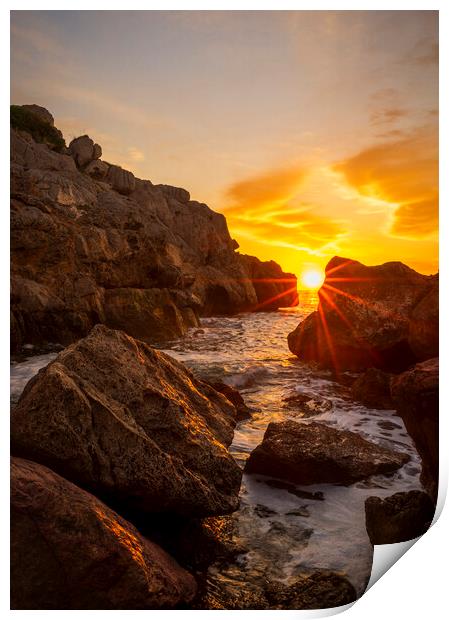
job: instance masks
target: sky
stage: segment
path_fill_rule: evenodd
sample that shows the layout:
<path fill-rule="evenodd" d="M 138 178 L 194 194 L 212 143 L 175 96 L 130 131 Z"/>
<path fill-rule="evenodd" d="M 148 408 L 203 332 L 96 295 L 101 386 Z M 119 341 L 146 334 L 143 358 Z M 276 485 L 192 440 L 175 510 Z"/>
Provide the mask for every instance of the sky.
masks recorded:
<path fill-rule="evenodd" d="M 86 132 L 103 147 L 103 159 L 132 171 L 140 178 L 187 188 L 193 198 L 226 215 L 231 235 L 240 243 L 240 252 L 278 261 L 284 269 L 300 275 L 308 269 L 322 269 L 335 254 L 373 265 L 397 259 L 426 274 L 438 271 L 438 13 L 431 11 L 11 11 L 11 103 L 36 103 L 49 109 L 67 141 Z"/>

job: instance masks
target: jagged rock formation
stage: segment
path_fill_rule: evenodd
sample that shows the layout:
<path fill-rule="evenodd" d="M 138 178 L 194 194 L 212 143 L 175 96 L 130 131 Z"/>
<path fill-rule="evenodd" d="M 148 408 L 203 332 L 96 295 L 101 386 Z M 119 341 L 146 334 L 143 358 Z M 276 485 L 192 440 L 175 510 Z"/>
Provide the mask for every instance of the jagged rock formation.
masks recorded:
<path fill-rule="evenodd" d="M 234 406 L 208 384 L 197 379 L 179 362 L 124 333 L 98 325 L 85 338 L 70 346 L 29 382 L 11 416 L 12 453 L 47 466 L 76 484 L 98 495 L 113 505 L 147 513 L 168 513 L 188 517 L 200 517 L 229 513 L 237 508 L 242 471 L 226 449 L 232 440 L 237 415 Z"/>
<path fill-rule="evenodd" d="M 297 280 L 296 275 L 289 273 L 284 273 L 279 265 L 273 261 L 261 261 L 255 257 L 247 255 L 241 255 L 241 258 L 249 274 L 249 276 L 254 286 L 257 298 L 257 305 L 255 310 L 260 311 L 270 311 L 275 310 L 280 307 L 289 307 L 298 305 Z"/>
<path fill-rule="evenodd" d="M 143 537 L 136 528 L 92 495 L 74 485 L 44 466 L 23 459 L 13 458 L 11 467 L 11 609 L 153 609 L 170 608 L 190 602 L 195 595 L 197 587 L 195 579 L 158 546 Z"/>
<path fill-rule="evenodd" d="M 152 342 L 182 335 L 188 327 L 196 325 L 200 315 L 225 314 L 254 309 L 265 301 L 252 284 L 246 261 L 234 250 L 239 246 L 230 236 L 224 216 L 211 210 L 207 205 L 192 200 L 186 190 L 135 178 L 131 172 L 101 160 L 101 147 L 87 136 L 78 137 L 65 149 L 63 138 L 54 137 L 53 117 L 43 108 L 12 106 L 11 157 L 12 346 L 15 350 L 25 343 L 57 342 L 67 344 L 85 335 L 98 322 L 125 330 L 131 335 Z M 279 268 L 277 276 L 292 281 L 279 285 L 292 288 L 295 282 L 289 274 L 283 274 Z M 279 300 L 266 305 L 271 309 L 283 305 L 285 299 L 280 295 Z"/>
<path fill-rule="evenodd" d="M 407 431 L 412 438 L 422 459 L 422 467 L 421 482 L 436 503 L 438 491 L 439 455 L 439 361 L 437 357 L 418 364 L 391 379 L 391 394 L 393 402 L 406 427 Z"/>
<path fill-rule="evenodd" d="M 392 262 L 377 266 L 369 267 L 350 259 L 335 257 L 327 264 L 325 281 L 319 292 L 319 309 L 307 317 L 288 337 L 289 349 L 301 359 L 317 362 L 338 372 L 344 370 L 359 370 L 374 367 L 389 371 L 400 372 L 415 362 L 438 355 L 438 276 L 425 276 L 399 262 Z"/>

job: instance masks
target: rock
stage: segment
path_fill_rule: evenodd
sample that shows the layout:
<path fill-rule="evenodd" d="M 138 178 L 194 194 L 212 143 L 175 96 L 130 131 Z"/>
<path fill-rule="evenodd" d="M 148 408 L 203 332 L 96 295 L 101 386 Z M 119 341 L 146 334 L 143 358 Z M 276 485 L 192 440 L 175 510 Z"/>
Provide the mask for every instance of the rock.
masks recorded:
<path fill-rule="evenodd" d="M 162 549 L 142 536 L 132 525 L 92 495 L 74 485 L 44 466 L 26 460 L 13 458 L 11 468 L 11 609 L 150 609 L 171 608 L 191 601 L 196 593 L 196 580 Z"/>
<path fill-rule="evenodd" d="M 160 190 L 166 198 L 171 198 L 181 203 L 185 204 L 190 201 L 190 193 L 186 190 L 182 188 L 172 186 L 163 184 L 159 184 L 154 186 L 155 188 Z"/>
<path fill-rule="evenodd" d="M 402 418 L 408 433 L 412 438 L 422 459 L 422 469 L 421 482 L 436 503 L 438 492 L 439 446 L 438 440 L 439 434 L 438 428 L 439 408 L 439 362 L 438 357 L 418 364 L 407 371 L 393 378 L 391 384 L 391 395 L 398 412 Z"/>
<path fill-rule="evenodd" d="M 356 261 L 335 257 L 327 264 L 325 281 L 319 292 L 319 309 L 307 317 L 288 337 L 289 349 L 301 359 L 318 362 L 322 366 L 341 372 L 345 370 L 362 370 L 373 367 L 393 372 L 401 372 L 416 361 L 416 356 L 412 348 L 413 340 L 410 336 L 413 313 L 420 303 L 435 286 L 435 277 L 422 275 L 399 262 L 392 262 L 370 268 Z M 422 351 L 435 338 L 434 327 L 428 326 L 429 337 L 421 323 L 420 334 L 425 340 L 430 339 L 427 345 L 421 344 Z"/>
<path fill-rule="evenodd" d="M 104 303 L 105 323 L 115 329 L 122 329 L 132 336 L 144 340 L 149 339 L 153 343 L 176 338 L 184 335 L 187 326 L 180 309 L 173 301 L 167 289 L 150 289 L 144 290 L 129 288 L 117 288 L 105 291 Z"/>
<path fill-rule="evenodd" d="M 283 399 L 284 407 L 290 410 L 292 414 L 299 417 L 306 418 L 318 415 L 332 409 L 332 404 L 330 400 L 316 398 L 315 396 L 309 395 L 304 393 L 294 392 Z"/>
<path fill-rule="evenodd" d="M 53 127 L 54 125 L 54 119 L 51 113 L 45 108 L 41 106 L 34 104 L 26 104 L 21 106 L 21 108 L 27 110 L 32 113 L 40 119 L 46 123 Z"/>
<path fill-rule="evenodd" d="M 112 187 L 116 191 L 121 194 L 126 195 L 130 194 L 135 190 L 136 184 L 134 175 L 129 171 L 125 170 L 119 166 L 113 165 L 109 165 L 108 171 L 106 176 L 106 180 Z"/>
<path fill-rule="evenodd" d="M 240 421 L 252 418 L 251 417 L 251 409 L 245 404 L 244 400 L 239 392 L 234 388 L 225 383 L 221 382 L 214 382 L 209 384 L 217 391 L 224 395 L 234 406 L 236 410 L 237 416 L 236 420 Z"/>
<path fill-rule="evenodd" d="M 300 578 L 291 586 L 280 582 L 271 582 L 266 589 L 266 595 L 270 602 L 270 609 L 296 609 L 300 610 L 313 609 L 324 609 L 342 606 L 354 602 L 357 598 L 356 591 L 347 578 L 334 572 L 321 570 Z"/>
<path fill-rule="evenodd" d="M 414 539 L 424 534 L 430 526 L 435 510 L 434 503 L 428 494 L 421 491 L 400 492 L 383 499 L 379 497 L 370 497 L 365 501 L 366 527 L 372 545 L 401 543 Z"/>
<path fill-rule="evenodd" d="M 297 280 L 296 275 L 289 273 L 284 273 L 279 265 L 273 261 L 261 261 L 255 257 L 247 255 L 241 255 L 241 259 L 247 270 L 250 279 L 255 289 L 257 297 L 257 305 L 253 310 L 264 311 L 271 311 L 276 310 L 281 307 L 289 307 L 298 305 Z"/>
<path fill-rule="evenodd" d="M 409 344 L 418 361 L 424 361 L 438 356 L 439 348 L 439 287 L 438 276 L 435 276 L 429 291 L 413 309 L 410 320 L 409 335 Z"/>
<path fill-rule="evenodd" d="M 95 179 L 104 180 L 108 174 L 109 166 L 107 163 L 97 158 L 90 162 L 86 167 L 84 171 L 86 173 Z"/>
<path fill-rule="evenodd" d="M 87 135 L 83 135 L 72 140 L 69 145 L 68 149 L 78 167 L 82 168 L 92 161 L 101 158 L 102 150 L 99 145 L 94 143 L 92 139 Z"/>
<path fill-rule="evenodd" d="M 375 368 L 370 368 L 354 382 L 351 388 L 351 395 L 353 399 L 361 402 L 368 407 L 379 409 L 394 409 L 390 393 L 390 383 L 391 375 Z"/>
<path fill-rule="evenodd" d="M 302 423 L 288 420 L 281 422 L 273 422 L 269 424 L 262 443 L 252 452 L 246 463 L 245 470 L 249 473 L 256 473 L 273 476 L 299 484 L 336 483 L 349 484 L 366 478 L 372 475 L 393 473 L 410 459 L 407 454 L 397 453 L 372 443 L 353 432 L 334 429 L 316 422 Z"/>
<path fill-rule="evenodd" d="M 182 364 L 123 333 L 97 325 L 87 337 L 70 346 L 28 383 L 11 417 L 12 454 L 49 466 L 56 472 L 100 497 L 116 508 L 151 513 L 168 513 L 192 517 L 199 517 L 229 513 L 237 509 L 241 471 L 227 450 L 232 440 L 236 413 L 230 402 L 206 384 L 196 379 Z"/>
<path fill-rule="evenodd" d="M 226 582 L 222 582 L 218 588 L 209 583 L 200 596 L 198 608 L 203 609 L 254 610 L 286 610 L 290 609 L 299 610 L 332 608 L 352 603 L 358 598 L 355 589 L 345 576 L 330 571 L 318 570 L 309 575 L 298 576 L 294 582 L 289 584 L 272 581 L 266 581 L 256 584 L 249 584 L 245 574 L 241 570 L 234 570 L 232 577 L 240 582 L 238 588 L 231 586 L 228 590 Z"/>
<path fill-rule="evenodd" d="M 100 153 L 88 136 L 71 144 L 72 151 L 81 151 L 83 167 L 77 167 L 73 156 L 56 152 L 57 142 L 50 143 L 49 129 L 56 130 L 19 106 L 12 106 L 11 123 L 16 128 L 11 131 L 11 268 L 12 287 L 19 292 L 13 295 L 12 308 L 13 344 L 15 352 L 26 342 L 39 346 L 55 341 L 67 345 L 86 335 L 97 322 L 107 323 L 109 316 L 115 325 L 128 329 L 127 315 L 117 316 L 118 309 L 129 308 L 134 326 L 129 326 L 130 331 L 149 342 L 159 342 L 162 336 L 169 339 L 198 323 L 199 316 L 236 313 L 249 310 L 257 305 L 256 292 L 229 233 L 224 216 L 211 210 L 207 205 L 187 199 L 187 195 L 178 190 L 169 197 L 149 181 L 137 179 L 129 172 L 96 158 Z M 148 313 L 153 317 L 144 331 L 144 322 L 136 320 L 144 299 L 149 301 Z M 39 302 L 45 299 L 52 300 L 51 305 Z M 174 322 L 169 327 L 170 315 Z"/>

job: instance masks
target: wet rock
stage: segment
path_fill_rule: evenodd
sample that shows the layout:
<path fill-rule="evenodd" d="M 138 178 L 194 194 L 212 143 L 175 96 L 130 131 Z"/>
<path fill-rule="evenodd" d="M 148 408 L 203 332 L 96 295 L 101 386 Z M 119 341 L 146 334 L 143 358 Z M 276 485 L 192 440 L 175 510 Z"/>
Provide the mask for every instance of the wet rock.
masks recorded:
<path fill-rule="evenodd" d="M 351 395 L 353 399 L 361 402 L 368 407 L 379 409 L 392 409 L 394 408 L 390 393 L 390 383 L 391 375 L 375 368 L 370 368 L 353 383 L 351 390 Z"/>
<path fill-rule="evenodd" d="M 318 501 L 324 501 L 324 495 L 322 491 L 311 492 L 300 489 L 298 489 L 293 485 L 289 483 L 282 480 L 262 479 L 264 480 L 258 480 L 273 488 L 284 490 L 293 495 L 302 499 L 308 499 Z"/>
<path fill-rule="evenodd" d="M 282 422 L 273 422 L 269 424 L 262 443 L 252 452 L 246 463 L 245 470 L 249 473 L 259 473 L 275 476 L 298 484 L 333 483 L 349 484 L 376 474 L 387 474 L 395 471 L 409 460 L 409 455 L 397 453 L 369 442 L 353 432 L 338 430 L 315 422 L 301 423 L 289 420 Z"/>
<path fill-rule="evenodd" d="M 206 384 L 198 380 L 180 363 L 121 332 L 97 325 L 87 337 L 70 346 L 28 383 L 11 417 L 12 453 L 42 463 L 75 483 L 108 500 L 111 505 L 151 513 L 172 513 L 184 516 L 197 517 L 229 513 L 237 508 L 241 471 L 227 450 L 232 440 L 235 421 L 235 409 L 229 401 Z"/>
<path fill-rule="evenodd" d="M 254 511 L 256 515 L 262 518 L 268 518 L 268 517 L 277 515 L 276 511 L 273 510 L 266 506 L 259 504 L 257 504 L 254 509 Z"/>
<path fill-rule="evenodd" d="M 320 399 L 310 395 L 295 392 L 284 399 L 285 407 L 294 411 L 299 417 L 303 417 L 305 418 L 310 417 L 329 411 L 332 407 L 332 403 L 325 399 Z"/>
<path fill-rule="evenodd" d="M 293 510 L 290 511 L 286 513 L 286 516 L 290 516 L 309 517 L 310 513 L 306 504 L 297 509 Z"/>
<path fill-rule="evenodd" d="M 418 364 L 393 379 L 391 383 L 391 395 L 398 412 L 402 418 L 408 433 L 412 438 L 422 459 L 422 469 L 421 482 L 436 503 L 438 492 L 439 446 L 438 438 L 439 434 L 438 428 L 439 406 L 439 362 L 438 357 Z"/>
<path fill-rule="evenodd" d="M 257 305 L 254 310 L 263 311 L 271 311 L 283 307 L 289 307 L 298 305 L 297 280 L 296 275 L 289 273 L 284 273 L 279 265 L 273 261 L 261 261 L 255 257 L 247 255 L 241 255 L 240 257 L 248 273 L 250 279 L 255 289 L 257 297 Z"/>
<path fill-rule="evenodd" d="M 11 608 L 16 609 L 147 609 L 171 608 L 192 601 L 197 589 L 195 579 L 183 569 L 162 549 L 142 536 L 132 525 L 92 495 L 82 490 L 47 468 L 27 460 L 13 458 L 11 470 Z"/>
<path fill-rule="evenodd" d="M 236 389 L 225 383 L 221 382 L 212 382 L 211 385 L 214 389 L 224 395 L 234 406 L 236 410 L 237 416 L 237 421 L 247 420 L 251 418 L 251 410 L 245 403 L 243 398 L 240 393 Z"/>
<path fill-rule="evenodd" d="M 310 575 L 302 577 L 290 586 L 279 582 L 272 582 L 266 586 L 266 595 L 269 601 L 269 609 L 324 609 L 342 606 L 354 602 L 357 598 L 356 591 L 346 577 L 329 571 L 316 571 Z"/>
<path fill-rule="evenodd" d="M 429 528 L 434 515 L 435 507 L 433 501 L 427 493 L 417 491 L 400 492 L 383 499 L 379 497 L 368 497 L 365 503 L 366 526 L 369 537 L 372 544 L 390 544 L 408 541 L 423 535 Z"/>
<path fill-rule="evenodd" d="M 436 277 L 422 275 L 399 262 L 392 262 L 370 268 L 356 261 L 335 256 L 327 265 L 325 282 L 319 292 L 319 309 L 307 317 L 288 337 L 289 349 L 297 356 L 307 361 L 314 361 L 327 368 L 332 368 L 338 372 L 346 370 L 361 370 L 374 367 L 393 372 L 400 372 L 416 361 L 416 346 L 410 332 L 412 324 L 420 325 L 419 332 L 424 341 L 419 347 L 423 352 L 427 345 L 431 351 L 435 337 L 435 321 L 425 317 L 421 323 L 413 322 L 413 315 L 420 303 L 436 285 Z"/>
<path fill-rule="evenodd" d="M 87 165 L 92 161 L 100 158 L 102 153 L 101 147 L 97 144 L 87 135 L 83 135 L 76 138 L 71 141 L 68 148 L 69 152 L 75 160 L 77 166 L 81 168 Z"/>

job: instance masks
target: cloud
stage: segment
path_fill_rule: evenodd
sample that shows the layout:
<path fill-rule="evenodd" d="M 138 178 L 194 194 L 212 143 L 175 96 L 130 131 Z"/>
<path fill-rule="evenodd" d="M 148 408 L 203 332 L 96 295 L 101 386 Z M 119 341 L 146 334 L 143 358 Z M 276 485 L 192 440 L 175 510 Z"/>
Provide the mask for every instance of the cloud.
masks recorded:
<path fill-rule="evenodd" d="M 370 124 L 375 126 L 384 125 L 389 125 L 404 117 L 408 115 L 408 111 L 402 108 L 382 108 L 371 113 L 370 118 Z"/>
<path fill-rule="evenodd" d="M 142 151 L 135 147 L 131 147 L 129 148 L 128 149 L 128 154 L 131 160 L 139 162 L 145 160 L 145 155 Z"/>
<path fill-rule="evenodd" d="M 300 191 L 309 171 L 298 166 L 286 166 L 288 167 L 268 170 L 233 184 L 226 190 L 226 196 L 231 204 L 224 212 L 231 230 L 237 236 L 264 244 L 304 251 L 311 254 L 320 255 L 325 247 L 345 234 L 342 222 L 317 215 L 315 204 L 300 202 Z"/>
<path fill-rule="evenodd" d="M 335 165 L 334 169 L 343 174 L 348 184 L 355 188 L 363 196 L 376 198 L 390 204 L 393 212 L 390 233 L 397 236 L 408 238 L 424 238 L 437 232 L 438 228 L 438 135 L 436 126 L 426 126 L 417 129 L 403 137 L 367 148 L 354 156 Z"/>

